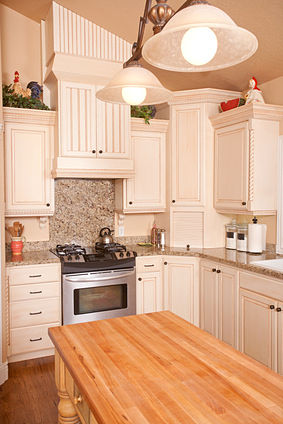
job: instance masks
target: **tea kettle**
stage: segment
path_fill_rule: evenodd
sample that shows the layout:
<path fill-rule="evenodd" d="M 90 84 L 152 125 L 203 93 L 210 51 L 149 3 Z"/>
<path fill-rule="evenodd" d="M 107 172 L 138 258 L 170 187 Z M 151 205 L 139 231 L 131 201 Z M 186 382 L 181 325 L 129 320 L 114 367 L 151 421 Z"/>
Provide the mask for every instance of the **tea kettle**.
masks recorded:
<path fill-rule="evenodd" d="M 109 227 L 103 227 L 100 231 L 99 236 L 100 238 L 100 242 L 103 244 L 108 244 L 113 243 L 113 237 L 111 236 L 111 232 L 112 232 Z"/>

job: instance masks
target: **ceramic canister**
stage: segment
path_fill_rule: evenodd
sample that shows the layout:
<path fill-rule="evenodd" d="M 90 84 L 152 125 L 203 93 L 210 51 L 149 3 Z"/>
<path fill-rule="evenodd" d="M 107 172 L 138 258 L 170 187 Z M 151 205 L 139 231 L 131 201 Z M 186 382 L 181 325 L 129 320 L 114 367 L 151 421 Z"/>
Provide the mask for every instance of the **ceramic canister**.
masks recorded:
<path fill-rule="evenodd" d="M 11 246 L 12 254 L 15 255 L 21 255 L 23 247 L 23 243 L 25 242 L 25 238 L 23 237 L 12 237 L 11 242 Z"/>

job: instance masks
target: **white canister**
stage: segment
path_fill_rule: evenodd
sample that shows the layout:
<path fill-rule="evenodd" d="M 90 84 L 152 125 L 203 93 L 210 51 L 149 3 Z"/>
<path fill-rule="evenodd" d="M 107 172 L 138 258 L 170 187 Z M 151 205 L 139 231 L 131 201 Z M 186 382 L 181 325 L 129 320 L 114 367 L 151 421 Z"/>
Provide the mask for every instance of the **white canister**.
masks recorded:
<path fill-rule="evenodd" d="M 240 224 L 238 225 L 237 234 L 237 251 L 247 252 L 248 250 L 248 224 Z"/>
<path fill-rule="evenodd" d="M 226 234 L 225 238 L 226 242 L 225 243 L 225 247 L 228 249 L 236 249 L 237 243 L 237 227 L 236 223 L 232 221 L 232 223 L 225 226 Z"/>

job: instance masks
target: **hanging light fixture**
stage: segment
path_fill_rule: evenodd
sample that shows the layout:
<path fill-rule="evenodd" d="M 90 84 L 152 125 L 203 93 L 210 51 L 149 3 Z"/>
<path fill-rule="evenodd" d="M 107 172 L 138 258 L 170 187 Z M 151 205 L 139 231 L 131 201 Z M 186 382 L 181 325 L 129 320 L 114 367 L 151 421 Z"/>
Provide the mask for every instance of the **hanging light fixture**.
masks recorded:
<path fill-rule="evenodd" d="M 254 54 L 258 46 L 257 38 L 249 31 L 240 27 L 224 12 L 218 8 L 211 5 L 205 0 L 187 0 L 175 13 L 165 0 L 156 0 L 156 5 L 151 7 L 152 0 L 146 0 L 144 15 L 140 19 L 138 39 L 133 45 L 132 57 L 124 64 L 124 68 L 111 80 L 109 84 L 97 93 L 98 98 L 107 102 L 124 103 L 134 105 L 146 105 L 162 103 L 168 100 L 170 96 L 170 91 L 165 89 L 154 75 L 149 71 L 141 67 L 138 61 L 142 57 L 153 66 L 166 70 L 184 72 L 197 72 L 217 70 L 232 66 L 242 62 Z M 154 37 L 149 38 L 142 47 L 145 25 L 149 19 L 153 24 Z"/>

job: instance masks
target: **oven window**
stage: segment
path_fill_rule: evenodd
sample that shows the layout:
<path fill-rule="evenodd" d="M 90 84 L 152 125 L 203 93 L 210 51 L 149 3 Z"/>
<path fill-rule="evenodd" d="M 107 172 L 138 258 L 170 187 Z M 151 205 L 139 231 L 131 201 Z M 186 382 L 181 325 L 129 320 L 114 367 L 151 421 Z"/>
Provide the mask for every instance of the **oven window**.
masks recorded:
<path fill-rule="evenodd" d="M 74 290 L 74 314 L 77 315 L 89 313 L 99 312 L 112 310 L 123 309 L 127 308 L 127 284 L 118 284 L 116 285 L 102 286 L 96 287 L 77 289 Z"/>

